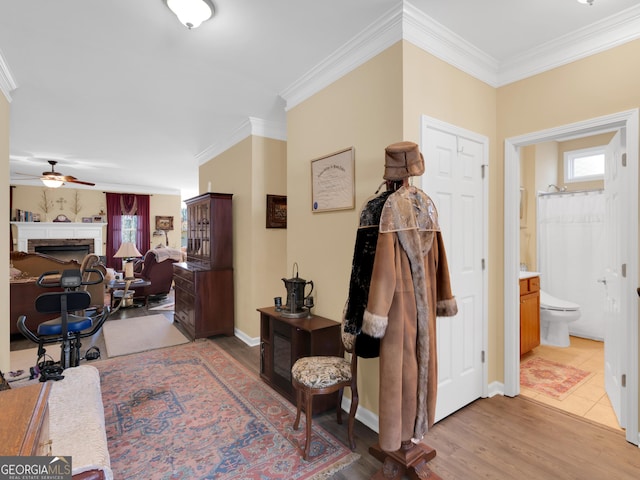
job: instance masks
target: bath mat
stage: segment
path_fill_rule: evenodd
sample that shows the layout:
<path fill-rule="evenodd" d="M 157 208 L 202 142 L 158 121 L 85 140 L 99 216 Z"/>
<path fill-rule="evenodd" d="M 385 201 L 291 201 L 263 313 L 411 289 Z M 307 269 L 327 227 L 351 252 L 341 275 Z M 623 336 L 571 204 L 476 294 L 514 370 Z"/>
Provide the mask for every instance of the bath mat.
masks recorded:
<path fill-rule="evenodd" d="M 108 356 L 113 357 L 178 345 L 189 341 L 164 314 L 153 315 L 108 321 L 104 325 L 103 330 L 105 343 Z"/>
<path fill-rule="evenodd" d="M 520 366 L 520 380 L 521 386 L 527 387 L 535 391 L 559 400 L 566 398 L 572 392 L 596 374 L 577 368 L 536 357 L 525 361 Z"/>

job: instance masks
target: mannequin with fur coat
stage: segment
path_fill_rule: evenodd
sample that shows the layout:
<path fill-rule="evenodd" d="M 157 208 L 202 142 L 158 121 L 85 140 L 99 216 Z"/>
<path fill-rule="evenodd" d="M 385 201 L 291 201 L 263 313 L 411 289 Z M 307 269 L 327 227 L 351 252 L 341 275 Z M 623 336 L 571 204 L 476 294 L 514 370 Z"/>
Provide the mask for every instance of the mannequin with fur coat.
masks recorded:
<path fill-rule="evenodd" d="M 436 316 L 454 316 L 457 312 L 457 305 L 451 291 L 447 260 L 434 204 L 422 190 L 409 185 L 408 177 L 424 173 L 424 160 L 415 143 L 402 142 L 386 147 L 384 177 L 395 191 L 387 198 L 382 211 L 366 309 L 363 316 L 362 332 L 380 340 L 379 443 L 382 450 L 393 453 L 408 441 L 419 443 L 434 421 L 437 385 Z"/>

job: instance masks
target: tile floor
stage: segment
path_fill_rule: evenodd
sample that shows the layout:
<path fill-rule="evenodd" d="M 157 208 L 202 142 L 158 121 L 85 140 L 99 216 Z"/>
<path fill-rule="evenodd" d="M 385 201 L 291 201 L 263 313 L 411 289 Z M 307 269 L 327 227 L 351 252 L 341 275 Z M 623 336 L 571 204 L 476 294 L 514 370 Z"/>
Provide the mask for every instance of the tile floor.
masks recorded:
<path fill-rule="evenodd" d="M 563 400 L 558 400 L 521 386 L 521 394 L 525 396 L 602 424 L 606 425 L 621 431 L 604 387 L 604 343 L 576 337 L 571 337 L 571 347 L 561 348 L 541 345 L 523 356 L 521 360 L 532 358 L 539 356 L 551 361 L 576 367 L 591 372 L 595 372 L 594 376 L 588 380 Z"/>

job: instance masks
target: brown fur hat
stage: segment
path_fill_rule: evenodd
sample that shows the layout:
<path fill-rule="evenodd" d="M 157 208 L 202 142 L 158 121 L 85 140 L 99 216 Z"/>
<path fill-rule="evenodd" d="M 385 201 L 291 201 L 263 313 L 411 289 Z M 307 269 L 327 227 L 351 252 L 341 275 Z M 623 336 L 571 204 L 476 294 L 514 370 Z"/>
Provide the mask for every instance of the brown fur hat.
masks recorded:
<path fill-rule="evenodd" d="M 418 176 L 423 174 L 425 170 L 423 156 L 419 150 L 418 145 L 412 142 L 406 141 L 390 144 L 385 150 L 385 171 L 383 177 L 386 180 L 401 180 L 413 176 Z"/>

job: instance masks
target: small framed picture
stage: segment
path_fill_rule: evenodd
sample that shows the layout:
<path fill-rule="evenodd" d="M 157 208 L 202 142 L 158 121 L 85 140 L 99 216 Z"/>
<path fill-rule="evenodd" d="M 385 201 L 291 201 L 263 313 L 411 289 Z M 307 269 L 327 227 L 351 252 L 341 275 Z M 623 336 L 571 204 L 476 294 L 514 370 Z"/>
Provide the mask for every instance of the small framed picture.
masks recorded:
<path fill-rule="evenodd" d="M 266 209 L 266 228 L 287 228 L 287 197 L 282 195 L 267 195 L 266 198 L 267 202 Z"/>
<path fill-rule="evenodd" d="M 91 217 L 82 217 L 82 223 L 93 223 L 93 218 Z"/>
<path fill-rule="evenodd" d="M 104 223 L 105 221 L 105 216 L 98 215 L 91 217 L 93 218 L 92 223 Z"/>
<path fill-rule="evenodd" d="M 156 216 L 155 219 L 156 225 L 155 229 L 158 230 L 172 230 L 174 229 L 173 224 L 173 216 Z"/>

